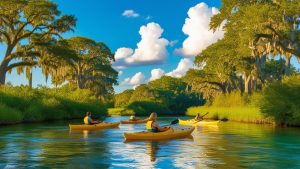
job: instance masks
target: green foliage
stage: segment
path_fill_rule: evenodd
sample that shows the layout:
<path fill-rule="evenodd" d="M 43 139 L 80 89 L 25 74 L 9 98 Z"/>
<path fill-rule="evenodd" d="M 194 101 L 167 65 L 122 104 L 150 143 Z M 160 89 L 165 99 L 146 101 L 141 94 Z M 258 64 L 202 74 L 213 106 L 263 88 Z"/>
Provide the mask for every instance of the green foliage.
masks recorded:
<path fill-rule="evenodd" d="M 94 92 L 96 96 L 106 97 L 113 93 L 113 85 L 117 84 L 117 79 L 118 75 L 117 71 L 112 68 L 111 63 L 114 59 L 114 55 L 112 54 L 110 50 L 104 43 L 95 41 L 84 37 L 73 37 L 68 39 L 62 40 L 60 43 L 71 50 L 75 53 L 76 57 L 70 57 L 61 62 L 57 63 L 56 68 L 51 70 L 49 72 L 53 78 L 55 84 L 61 84 L 66 81 L 78 86 L 78 88 L 83 89 L 89 89 Z"/>
<path fill-rule="evenodd" d="M 172 113 L 167 107 L 161 104 L 156 102 L 144 101 L 135 101 L 137 102 L 133 102 L 125 108 L 135 111 L 133 112 L 136 112 L 136 115 L 143 116 L 147 116 L 151 114 L 152 112 L 156 112 L 159 115 L 171 115 Z"/>
<path fill-rule="evenodd" d="M 27 0 L 2 0 L 0 3 L 0 28 L 1 26 L 0 35 L 0 42 L 5 44 L 5 51 L 3 59 L 0 63 L 0 84 L 4 84 L 7 71 L 12 71 L 12 69 L 17 68 L 17 72 L 20 73 L 26 70 L 27 78 L 30 78 L 31 68 L 38 65 L 43 58 L 47 56 L 56 57 L 61 56 L 56 52 L 63 50 L 65 54 L 66 50 L 57 47 L 57 39 L 60 38 L 62 33 L 72 30 L 76 23 L 75 17 L 70 15 L 61 15 L 61 12 L 57 8 L 56 4 L 48 0 L 41 0 L 37 1 Z"/>
<path fill-rule="evenodd" d="M 300 106 L 299 102 L 300 98 L 300 75 L 296 76 L 293 76 L 284 78 L 282 82 L 273 83 L 271 84 L 264 90 L 263 95 L 259 103 L 261 110 L 266 116 L 273 117 L 278 125 L 300 125 Z"/>
<path fill-rule="evenodd" d="M 109 108 L 108 110 L 108 114 L 111 115 L 126 116 L 132 115 L 134 112 L 133 110 L 124 108 Z"/>
<path fill-rule="evenodd" d="M 253 123 L 261 124 L 264 123 L 271 123 L 274 121 L 270 118 L 267 118 L 261 113 L 259 108 L 258 107 L 244 106 L 240 107 L 240 106 L 231 107 L 227 107 L 207 106 L 201 106 L 197 107 L 192 107 L 188 109 L 186 115 L 192 116 L 196 116 L 197 113 L 201 113 L 201 115 L 206 114 L 204 113 L 209 112 L 209 114 L 204 117 L 208 119 L 221 120 L 227 120 L 240 122 Z"/>
<path fill-rule="evenodd" d="M 133 90 L 129 89 L 131 90 L 126 90 L 119 94 L 116 94 L 115 97 L 115 107 L 124 107 L 128 105 L 129 104 L 128 100 L 129 101 L 131 97 L 133 92 L 135 91 Z"/>
<path fill-rule="evenodd" d="M 215 97 L 213 101 L 212 106 L 219 107 L 239 107 L 248 106 L 246 105 L 250 104 L 250 100 L 249 95 L 243 95 L 238 91 L 234 92 L 225 94 L 220 94 Z"/>
<path fill-rule="evenodd" d="M 125 107 L 128 109 L 134 110 L 137 114 L 144 115 L 149 115 L 149 113 L 154 112 L 162 113 L 164 115 L 170 114 L 171 112 L 174 114 L 183 114 L 188 107 L 203 104 L 204 102 L 200 94 L 189 91 L 189 87 L 183 80 L 167 76 L 163 76 L 162 78 L 149 82 L 146 86 L 145 84 L 139 86 L 134 90 L 127 90 L 115 96 L 115 107 Z"/>
<path fill-rule="evenodd" d="M 23 118 L 23 116 L 22 112 L 14 108 L 9 107 L 4 104 L 0 103 L 0 124 L 12 124 L 22 122 Z"/>
<path fill-rule="evenodd" d="M 50 120 L 72 119 L 85 117 L 84 116 L 87 111 L 91 111 L 93 115 L 97 117 L 101 115 L 105 115 L 107 111 L 105 105 L 95 98 L 94 94 L 90 91 L 85 89 L 79 89 L 71 85 L 67 85 L 61 88 L 52 89 L 46 88 L 31 89 L 23 86 L 19 87 L 1 86 L 0 89 L 0 124 L 4 124 L 24 122 L 34 122 Z"/>

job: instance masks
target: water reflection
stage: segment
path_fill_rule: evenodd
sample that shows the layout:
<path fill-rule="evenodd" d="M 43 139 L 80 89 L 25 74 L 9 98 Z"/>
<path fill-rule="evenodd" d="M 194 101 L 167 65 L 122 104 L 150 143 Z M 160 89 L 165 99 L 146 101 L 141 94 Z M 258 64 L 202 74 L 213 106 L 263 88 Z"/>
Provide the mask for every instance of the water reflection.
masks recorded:
<path fill-rule="evenodd" d="M 124 143 L 123 132 L 134 132 L 144 130 L 144 124 L 138 125 L 120 125 L 120 129 L 113 129 L 94 131 L 69 131 L 68 126 L 68 122 L 57 122 L 48 124 L 18 125 L 1 128 L 0 137 L 0 169 L 8 166 L 12 168 L 119 168 L 300 168 L 300 134 L 299 129 L 277 129 L 267 125 L 262 126 L 250 124 L 232 123 L 220 123 L 219 127 L 197 127 L 193 133 L 193 139 L 188 138 L 175 140 L 162 141 L 134 142 Z M 170 121 L 174 118 L 161 118 L 159 122 L 166 123 Z M 123 117 L 114 117 L 107 120 L 116 121 L 122 119 Z"/>
<path fill-rule="evenodd" d="M 147 142 L 146 145 L 147 152 L 150 158 L 150 161 L 153 162 L 156 160 L 156 156 L 158 149 L 159 151 L 159 146 L 157 141 L 150 141 L 152 142 Z"/>

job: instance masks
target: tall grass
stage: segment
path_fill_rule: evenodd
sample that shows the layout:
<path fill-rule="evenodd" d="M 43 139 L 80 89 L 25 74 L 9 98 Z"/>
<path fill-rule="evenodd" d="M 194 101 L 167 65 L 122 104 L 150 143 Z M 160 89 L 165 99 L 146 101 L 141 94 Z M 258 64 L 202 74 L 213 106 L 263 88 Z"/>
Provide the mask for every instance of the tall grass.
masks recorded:
<path fill-rule="evenodd" d="M 73 119 L 78 118 L 82 118 L 85 114 L 85 112 L 90 111 L 95 116 L 107 115 L 107 107 L 94 97 L 93 93 L 88 90 L 76 89 L 78 88 L 67 85 L 61 88 L 56 89 L 42 88 L 32 89 L 23 86 L 19 87 L 4 86 L 0 86 L 0 124 L 8 124 L 24 122 L 35 122 L 51 120 Z"/>
<path fill-rule="evenodd" d="M 234 92 L 225 95 L 221 94 L 216 96 L 211 105 L 192 107 L 187 110 L 186 115 L 194 116 L 198 113 L 205 114 L 203 113 L 210 112 L 205 118 L 220 120 L 226 120 L 242 122 L 253 123 L 259 123 L 257 124 L 266 123 L 273 123 L 273 119 L 270 117 L 266 117 L 262 114 L 260 109 L 257 105 L 261 98 L 261 93 L 253 93 L 251 96 L 247 95 L 243 95 L 238 92 Z"/>
<path fill-rule="evenodd" d="M 209 112 L 209 114 L 204 118 L 219 120 L 225 120 L 241 122 L 254 123 L 260 124 L 265 123 L 271 123 L 274 121 L 270 118 L 267 118 L 263 116 L 263 115 L 258 107 L 230 107 L 224 107 L 204 106 L 201 106 L 197 107 L 192 107 L 188 109 L 186 115 L 193 116 L 194 116 L 198 113 L 202 113 L 200 114 L 202 115 L 207 112 Z"/>

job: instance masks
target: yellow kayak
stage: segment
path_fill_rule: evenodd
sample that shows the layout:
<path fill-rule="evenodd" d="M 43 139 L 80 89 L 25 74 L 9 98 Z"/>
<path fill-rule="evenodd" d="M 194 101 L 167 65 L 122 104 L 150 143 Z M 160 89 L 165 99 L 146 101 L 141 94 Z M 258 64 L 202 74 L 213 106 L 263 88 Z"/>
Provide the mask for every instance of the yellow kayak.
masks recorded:
<path fill-rule="evenodd" d="M 192 128 L 181 129 L 171 128 L 169 130 L 162 132 L 145 132 L 147 131 L 132 133 L 124 133 L 124 136 L 126 141 L 131 140 L 166 140 L 171 139 L 184 138 L 190 136 L 194 129 L 194 127 L 190 127 Z"/>
<path fill-rule="evenodd" d="M 193 119 L 189 120 L 183 120 L 179 119 L 179 125 L 188 126 L 196 126 L 201 125 L 199 126 L 214 125 L 219 125 L 217 124 L 221 121 L 217 120 L 219 121 L 201 121 L 199 122 Z"/>
<path fill-rule="evenodd" d="M 120 122 L 123 124 L 138 124 L 145 123 L 149 120 L 147 119 L 144 119 L 140 120 L 124 120 Z"/>
<path fill-rule="evenodd" d="M 102 129 L 113 128 L 118 127 L 120 123 L 119 122 L 111 123 L 103 123 L 105 122 L 97 124 L 89 125 L 82 124 L 80 125 L 74 125 L 70 124 L 69 126 L 71 131 L 72 130 L 95 130 Z"/>

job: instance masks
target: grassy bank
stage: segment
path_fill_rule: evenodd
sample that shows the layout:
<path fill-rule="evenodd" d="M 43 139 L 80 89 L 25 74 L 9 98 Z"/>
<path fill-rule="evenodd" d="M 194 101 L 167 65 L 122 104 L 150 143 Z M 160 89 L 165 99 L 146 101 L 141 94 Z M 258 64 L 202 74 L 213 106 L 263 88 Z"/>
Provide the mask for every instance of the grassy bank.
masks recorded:
<path fill-rule="evenodd" d="M 205 118 L 213 119 L 218 120 L 225 120 L 241 122 L 262 124 L 265 123 L 273 123 L 272 117 L 267 117 L 261 112 L 261 108 L 258 106 L 262 96 L 261 93 L 254 93 L 251 95 L 243 95 L 239 92 L 234 92 L 224 95 L 222 94 L 218 95 L 214 98 L 213 102 L 208 104 L 204 106 L 190 107 L 187 111 L 185 115 L 194 116 L 198 113 L 205 114 L 203 113 L 210 112 Z"/>
<path fill-rule="evenodd" d="M 72 119 L 81 118 L 85 115 L 85 112 L 90 111 L 96 118 L 102 115 L 106 115 L 107 111 L 106 106 L 103 104 L 93 96 L 93 93 L 88 90 L 82 90 L 68 85 L 61 88 L 53 89 L 45 88 L 29 89 L 31 88 L 20 86 L 22 87 L 0 86 L 0 124 L 12 124 L 26 122 L 36 122 L 54 120 Z"/>
<path fill-rule="evenodd" d="M 109 108 L 108 111 L 108 115 L 112 115 L 113 117 L 113 115 L 122 116 L 129 116 L 133 114 L 133 111 L 125 108 Z"/>
<path fill-rule="evenodd" d="M 261 113 L 259 108 L 255 107 L 246 106 L 244 107 L 224 107 L 204 106 L 201 106 L 197 107 L 192 107 L 188 109 L 186 115 L 193 116 L 194 116 L 198 113 L 205 114 L 203 113 L 209 112 L 209 114 L 204 118 L 219 120 L 225 120 L 241 122 L 252 123 L 262 124 L 265 123 L 272 123 L 273 121 L 272 119 L 264 117 L 265 116 Z"/>

